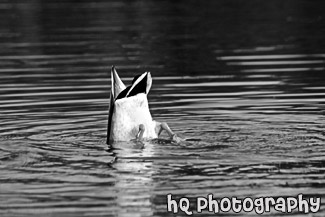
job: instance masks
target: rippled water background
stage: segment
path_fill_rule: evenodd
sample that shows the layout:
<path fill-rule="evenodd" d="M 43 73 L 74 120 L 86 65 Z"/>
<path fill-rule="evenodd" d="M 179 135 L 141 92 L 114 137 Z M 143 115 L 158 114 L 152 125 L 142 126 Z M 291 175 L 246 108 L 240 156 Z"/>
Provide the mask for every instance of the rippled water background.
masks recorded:
<path fill-rule="evenodd" d="M 241 0 L 195 1 L 50 1 L 32 0 L 21 1 L 1 0 L 0 8 L 0 216 L 174 216 L 166 211 L 166 194 L 171 193 L 177 198 L 182 197 L 194 198 L 212 193 L 217 198 L 226 197 L 295 196 L 300 193 L 319 197 L 323 200 L 320 212 L 308 216 L 325 216 L 325 184 L 324 112 L 325 92 L 325 31 L 324 2 L 303 0 L 245 1 Z M 125 83 L 129 83 L 135 74 L 150 70 L 154 79 L 149 98 L 152 114 L 155 119 L 168 122 L 175 131 L 187 139 L 188 144 L 173 144 L 167 141 L 147 142 L 143 150 L 131 143 L 106 144 L 106 129 L 110 86 L 109 69 L 114 64 Z M 253 212 L 237 214 L 244 216 L 256 216 Z M 277 211 L 265 216 L 281 216 Z M 290 216 L 304 216 L 297 212 Z"/>

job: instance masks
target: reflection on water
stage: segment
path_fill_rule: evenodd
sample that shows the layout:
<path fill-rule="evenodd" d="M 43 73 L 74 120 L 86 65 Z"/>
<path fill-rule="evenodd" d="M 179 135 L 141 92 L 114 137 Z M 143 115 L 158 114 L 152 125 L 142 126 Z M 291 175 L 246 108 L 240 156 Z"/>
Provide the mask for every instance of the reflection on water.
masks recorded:
<path fill-rule="evenodd" d="M 323 3 L 319 1 L 292 0 L 260 2 L 256 0 L 246 1 L 223 0 L 217 1 L 131 1 L 43 1 L 0 1 L 0 168 L 0 216 L 174 216 L 166 210 L 166 195 L 172 193 L 176 198 L 185 197 L 192 199 L 212 193 L 217 198 L 226 197 L 295 196 L 300 193 L 324 198 L 325 181 L 324 112 L 325 93 L 324 78 L 325 59 Z M 110 83 L 108 71 L 113 63 L 128 83 L 137 72 L 152 71 L 153 85 L 148 99 L 154 119 L 168 122 L 173 129 L 188 140 L 186 144 L 173 144 L 164 139 L 148 142 L 143 147 L 132 143 L 117 143 L 106 146 L 106 129 Z M 321 211 L 312 216 L 324 216 L 323 201 Z M 241 213 L 242 216 L 255 216 L 255 213 Z M 272 212 L 267 216 L 278 216 L 282 213 Z M 301 216 L 296 212 L 291 216 Z"/>

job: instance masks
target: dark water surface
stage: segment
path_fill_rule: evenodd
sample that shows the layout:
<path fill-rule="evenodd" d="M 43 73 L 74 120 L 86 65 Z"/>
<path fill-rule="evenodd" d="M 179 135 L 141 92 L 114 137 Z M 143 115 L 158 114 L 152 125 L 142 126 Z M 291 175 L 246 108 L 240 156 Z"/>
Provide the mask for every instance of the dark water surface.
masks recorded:
<path fill-rule="evenodd" d="M 323 200 L 319 212 L 308 216 L 325 216 L 325 149 L 324 145 L 325 61 L 325 31 L 324 2 L 319 0 L 251 1 L 238 0 L 198 1 L 108 1 L 44 1 L 38 0 L 20 1 L 2 0 L 0 4 L 0 216 L 174 216 L 166 211 L 166 194 L 171 193 L 177 198 L 186 197 L 192 199 L 212 193 L 216 198 L 227 197 L 295 196 L 301 192 L 307 197 L 319 197 Z M 173 144 L 167 141 L 147 142 L 143 150 L 132 143 L 118 143 L 113 146 L 106 146 L 106 129 L 110 87 L 109 68 L 115 64 L 122 79 L 128 84 L 136 73 L 152 71 L 153 85 L 149 96 L 150 108 L 155 119 L 168 122 L 174 130 L 188 140 L 189 144 Z M 272 211 L 264 216 L 283 216 L 280 212 Z M 252 212 L 236 214 L 243 216 L 258 215 Z M 306 216 L 295 212 L 290 216 Z M 222 214 L 233 217 L 232 212 Z M 186 216 L 181 211 L 177 216 Z M 213 215 L 206 213 L 199 216 Z"/>

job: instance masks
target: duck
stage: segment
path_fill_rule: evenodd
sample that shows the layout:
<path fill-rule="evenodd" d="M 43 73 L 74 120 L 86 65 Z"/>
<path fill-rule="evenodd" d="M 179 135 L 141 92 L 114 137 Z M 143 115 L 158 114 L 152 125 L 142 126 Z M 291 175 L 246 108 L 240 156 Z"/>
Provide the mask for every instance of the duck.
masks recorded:
<path fill-rule="evenodd" d="M 179 142 L 180 138 L 171 130 L 167 123 L 153 120 L 150 111 L 147 97 L 152 85 L 152 78 L 150 72 L 145 72 L 134 77 L 130 86 L 126 87 L 117 73 L 115 66 L 111 66 L 111 85 L 107 131 L 107 143 L 122 141 L 130 141 L 134 140 L 139 141 L 157 139 L 162 132 L 166 131 L 172 141 Z"/>

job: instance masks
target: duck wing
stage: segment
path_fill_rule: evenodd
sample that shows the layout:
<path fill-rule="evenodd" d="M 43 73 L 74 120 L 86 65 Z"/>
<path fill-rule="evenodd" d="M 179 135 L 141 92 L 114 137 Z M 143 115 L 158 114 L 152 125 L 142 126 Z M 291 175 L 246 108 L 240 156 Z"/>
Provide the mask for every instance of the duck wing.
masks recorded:
<path fill-rule="evenodd" d="M 107 136 L 107 145 L 109 142 L 111 129 L 112 123 L 112 119 L 114 108 L 114 102 L 118 95 L 126 89 L 125 85 L 124 84 L 117 73 L 117 72 L 114 66 L 112 66 L 111 71 L 111 88 L 110 97 L 109 112 L 108 117 Z"/>

